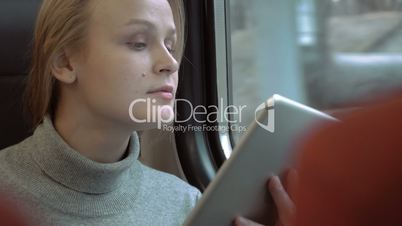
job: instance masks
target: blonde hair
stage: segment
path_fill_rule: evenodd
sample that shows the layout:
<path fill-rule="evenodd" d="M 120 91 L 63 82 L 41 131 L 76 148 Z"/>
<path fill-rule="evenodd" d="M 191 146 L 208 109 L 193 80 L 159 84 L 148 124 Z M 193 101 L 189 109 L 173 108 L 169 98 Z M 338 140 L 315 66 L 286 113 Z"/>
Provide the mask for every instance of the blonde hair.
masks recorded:
<path fill-rule="evenodd" d="M 43 0 L 35 26 L 32 51 L 32 56 L 31 69 L 27 79 L 24 97 L 24 109 L 33 127 L 34 128 L 42 122 L 46 114 L 54 114 L 58 99 L 58 89 L 56 80 L 52 74 L 53 61 L 62 54 L 65 48 L 80 49 L 85 46 L 84 44 L 90 15 L 89 4 L 89 0 Z M 182 0 L 168 0 L 172 10 L 177 31 L 177 36 L 178 40 L 174 57 L 180 62 L 184 52 L 185 32 L 185 20 L 184 9 Z"/>

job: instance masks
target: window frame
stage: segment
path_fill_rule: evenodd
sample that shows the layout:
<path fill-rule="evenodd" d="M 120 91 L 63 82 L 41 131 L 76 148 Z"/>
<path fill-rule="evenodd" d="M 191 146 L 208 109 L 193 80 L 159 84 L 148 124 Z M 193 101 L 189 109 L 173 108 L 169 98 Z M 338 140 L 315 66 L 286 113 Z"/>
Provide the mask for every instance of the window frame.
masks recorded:
<path fill-rule="evenodd" d="M 218 106 L 217 75 L 215 33 L 215 21 L 214 0 L 207 0 L 203 1 L 193 0 L 185 0 L 186 22 L 186 47 L 179 74 L 179 87 L 177 93 L 177 98 L 181 99 L 186 99 L 196 106 L 201 105 L 206 107 L 211 105 Z M 215 176 L 218 169 L 226 158 L 223 151 L 218 132 L 210 131 L 185 131 L 187 132 L 175 131 L 176 146 L 183 171 L 189 183 L 203 191 Z M 185 115 L 189 108 L 179 102 L 177 104 L 177 116 L 180 121 L 180 115 Z M 194 120 L 190 120 L 185 122 L 175 122 L 176 126 L 203 125 Z M 215 126 L 217 123 L 204 123 L 210 126 Z"/>

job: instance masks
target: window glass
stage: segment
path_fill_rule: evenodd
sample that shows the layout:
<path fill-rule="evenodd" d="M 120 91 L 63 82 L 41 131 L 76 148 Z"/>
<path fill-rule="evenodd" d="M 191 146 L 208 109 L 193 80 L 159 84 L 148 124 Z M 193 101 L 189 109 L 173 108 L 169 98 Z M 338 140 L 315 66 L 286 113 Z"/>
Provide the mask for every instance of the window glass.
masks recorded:
<path fill-rule="evenodd" d="M 355 106 L 358 100 L 382 93 L 402 86 L 402 0 L 248 0 L 229 0 L 229 11 L 230 29 L 229 33 L 230 45 L 231 73 L 229 74 L 231 85 L 231 104 L 237 106 L 247 105 L 234 123 L 245 127 L 253 121 L 255 108 L 273 94 L 277 93 L 322 110 L 329 110 Z M 233 134 L 234 141 L 238 139 L 244 130 L 235 130 Z"/>

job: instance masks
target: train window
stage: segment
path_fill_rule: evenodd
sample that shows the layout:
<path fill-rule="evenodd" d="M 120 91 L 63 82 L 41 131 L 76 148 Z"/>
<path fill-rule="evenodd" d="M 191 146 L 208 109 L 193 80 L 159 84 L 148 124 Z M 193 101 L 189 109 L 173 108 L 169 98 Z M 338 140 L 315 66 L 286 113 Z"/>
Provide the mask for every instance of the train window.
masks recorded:
<path fill-rule="evenodd" d="M 259 104 L 272 94 L 278 93 L 322 110 L 342 109 L 356 106 L 361 100 L 402 86 L 402 0 L 396 0 L 256 0 L 250 1 L 230 0 L 227 4 L 227 41 L 228 51 L 227 88 L 221 88 L 223 93 L 228 89 L 228 105 L 246 106 L 240 115 L 234 115 L 231 137 L 234 144 L 244 131 L 246 126 L 254 120 L 254 111 Z M 216 46 L 219 50 L 219 40 Z"/>
<path fill-rule="evenodd" d="M 298 0 L 297 12 L 299 16 L 298 25 L 299 37 L 312 37 L 308 39 L 299 39 L 299 45 L 303 67 L 303 78 L 310 104 L 320 109 L 333 109 L 354 106 L 356 102 L 364 97 L 369 97 L 402 86 L 402 47 L 401 43 L 402 35 L 401 29 L 402 15 L 402 1 L 398 0 L 328 0 L 324 1 Z"/>
<path fill-rule="evenodd" d="M 214 176 L 217 169 L 230 156 L 232 149 L 249 124 L 254 121 L 255 109 L 274 92 L 324 111 L 342 110 L 361 105 L 361 98 L 375 95 L 402 86 L 402 46 L 398 40 L 402 38 L 402 0 L 242 0 L 222 0 L 193 1 L 187 0 L 186 5 L 188 24 L 186 51 L 181 67 L 180 84 L 177 97 L 186 99 L 194 106 L 203 106 L 209 110 L 218 109 L 216 117 L 191 120 L 176 125 L 184 127 L 193 127 L 202 129 L 175 133 L 175 140 L 181 163 L 189 182 L 203 190 Z M 193 110 L 178 102 L 177 107 L 179 120 Z"/>
<path fill-rule="evenodd" d="M 231 97 L 232 105 L 244 107 L 241 116 L 239 113 L 235 121 L 236 126 L 231 126 L 232 138 L 234 144 L 243 132 L 247 130 L 247 126 L 254 120 L 255 110 L 259 105 L 274 93 L 278 93 L 301 102 L 305 102 L 304 82 L 301 70 L 299 49 L 297 47 L 297 32 L 295 9 L 295 1 L 273 0 L 275 1 L 255 0 L 251 1 L 231 0 L 228 6 L 230 11 L 228 15 L 230 22 L 228 36 L 230 39 L 230 48 L 231 72 L 229 75 L 231 83 Z"/>

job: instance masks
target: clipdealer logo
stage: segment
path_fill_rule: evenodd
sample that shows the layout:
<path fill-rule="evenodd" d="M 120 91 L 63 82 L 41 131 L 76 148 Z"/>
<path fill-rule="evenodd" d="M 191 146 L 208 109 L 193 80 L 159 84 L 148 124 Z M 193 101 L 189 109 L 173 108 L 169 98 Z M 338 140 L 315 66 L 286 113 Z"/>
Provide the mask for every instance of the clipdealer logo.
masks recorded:
<path fill-rule="evenodd" d="M 246 107 L 246 105 L 234 106 L 236 105 L 230 105 L 224 108 L 219 108 L 215 105 L 205 106 L 201 105 L 193 106 L 191 102 L 185 99 L 175 99 L 174 109 L 169 105 L 159 105 L 155 99 L 146 98 L 148 99 L 137 99 L 131 102 L 129 106 L 128 112 L 131 120 L 136 123 L 153 123 L 157 124 L 157 128 L 170 131 L 225 131 L 229 130 L 233 131 L 246 132 L 246 126 L 240 126 L 242 119 L 242 112 Z M 179 102 L 183 105 L 187 105 L 189 111 L 179 119 L 174 112 L 178 112 L 176 108 Z M 138 118 L 134 113 L 134 109 L 140 105 L 146 108 L 146 116 L 142 116 L 142 118 Z M 172 122 L 181 123 L 190 121 L 193 121 L 202 125 L 188 125 L 187 127 L 183 127 L 183 125 L 172 125 Z M 227 122 L 230 126 L 226 127 L 221 125 L 217 126 L 209 126 L 206 124 L 220 124 L 223 122 Z M 221 106 L 223 106 L 223 99 L 221 99 Z"/>
<path fill-rule="evenodd" d="M 220 109 L 216 106 L 210 106 L 206 107 L 201 105 L 193 106 L 191 102 L 185 99 L 175 99 L 174 109 L 168 105 L 158 105 L 156 100 L 148 98 L 146 99 L 137 99 L 131 102 L 128 111 L 131 120 L 136 123 L 156 123 L 158 129 L 161 129 L 169 131 L 180 131 L 184 132 L 189 131 L 233 131 L 244 132 L 248 129 L 244 126 L 240 126 L 242 119 L 242 112 L 246 107 L 246 105 L 237 106 L 233 105 L 230 105 L 224 108 Z M 275 111 L 273 102 L 268 101 L 256 107 L 255 114 L 255 120 L 258 125 L 269 132 L 274 133 L 275 129 Z M 176 108 L 178 101 L 188 105 L 189 109 L 189 113 L 182 120 L 178 120 L 174 112 L 178 112 Z M 146 104 L 146 118 L 138 118 L 133 114 L 136 104 Z M 187 127 L 180 125 L 174 126 L 172 122 L 183 123 L 192 120 L 203 125 L 199 126 L 187 125 Z M 261 111 L 268 111 L 267 120 L 258 118 Z M 219 125 L 221 121 L 230 124 L 227 128 L 224 126 Z M 218 122 L 218 126 L 207 126 L 205 123 L 213 124 Z"/>
<path fill-rule="evenodd" d="M 259 126 L 268 131 L 272 133 L 276 132 L 275 131 L 275 115 L 274 102 L 267 101 L 258 106 L 256 110 L 255 111 L 255 120 Z M 260 119 L 258 118 L 259 114 L 262 111 L 268 111 L 267 121 L 265 125 L 264 122 L 259 121 L 265 119 Z"/>

